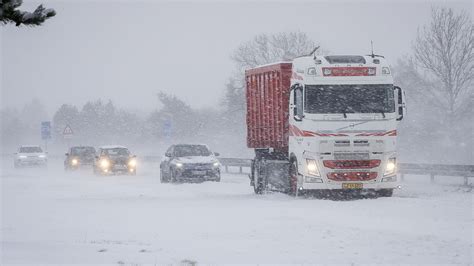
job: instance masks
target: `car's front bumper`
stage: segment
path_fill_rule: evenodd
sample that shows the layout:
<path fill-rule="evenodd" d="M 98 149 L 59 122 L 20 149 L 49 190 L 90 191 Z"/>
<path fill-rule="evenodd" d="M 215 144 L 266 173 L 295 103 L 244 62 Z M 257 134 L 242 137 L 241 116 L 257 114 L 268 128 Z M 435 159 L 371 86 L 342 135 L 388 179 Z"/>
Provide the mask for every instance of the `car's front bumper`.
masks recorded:
<path fill-rule="evenodd" d="M 187 169 L 175 170 L 176 175 L 175 177 L 176 181 L 186 181 L 190 182 L 197 181 L 195 182 L 202 181 L 216 181 L 220 179 L 220 170 L 218 169 L 205 169 L 207 170 L 198 169 L 187 168 Z"/>
<path fill-rule="evenodd" d="M 45 158 L 36 158 L 37 157 L 33 158 L 17 159 L 16 158 L 15 163 L 16 165 L 21 166 L 43 166 L 47 164 L 47 159 Z"/>

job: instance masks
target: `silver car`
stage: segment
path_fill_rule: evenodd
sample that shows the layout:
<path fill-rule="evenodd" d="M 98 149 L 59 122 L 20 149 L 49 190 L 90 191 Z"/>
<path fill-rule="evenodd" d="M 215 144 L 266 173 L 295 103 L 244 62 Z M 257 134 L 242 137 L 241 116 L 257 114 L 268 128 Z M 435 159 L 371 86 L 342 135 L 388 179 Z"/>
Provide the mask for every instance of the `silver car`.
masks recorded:
<path fill-rule="evenodd" d="M 43 167 L 47 166 L 47 154 L 43 151 L 41 147 L 36 145 L 23 145 L 25 146 L 20 146 L 15 154 L 14 163 L 14 167 L 17 168 L 25 166 L 43 166 Z"/>

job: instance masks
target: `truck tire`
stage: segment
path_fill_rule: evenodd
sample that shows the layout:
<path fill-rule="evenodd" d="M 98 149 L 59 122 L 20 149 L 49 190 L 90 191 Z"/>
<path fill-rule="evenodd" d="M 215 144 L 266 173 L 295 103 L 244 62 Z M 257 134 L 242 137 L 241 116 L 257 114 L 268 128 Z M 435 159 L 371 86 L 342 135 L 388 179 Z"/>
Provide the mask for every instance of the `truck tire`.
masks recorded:
<path fill-rule="evenodd" d="M 260 161 L 256 161 L 253 165 L 254 165 L 254 180 L 253 185 L 255 194 L 263 194 L 265 190 L 266 187 L 264 174 L 262 165 L 261 165 Z"/>
<path fill-rule="evenodd" d="M 377 196 L 382 197 L 392 197 L 393 193 L 393 189 L 382 189 L 377 191 Z"/>
<path fill-rule="evenodd" d="M 289 177 L 288 183 L 289 183 L 288 191 L 287 191 L 289 195 L 293 196 L 297 196 L 297 182 L 298 170 L 297 163 L 296 159 L 294 160 L 292 160 L 290 164 L 289 173 L 288 177 Z"/>

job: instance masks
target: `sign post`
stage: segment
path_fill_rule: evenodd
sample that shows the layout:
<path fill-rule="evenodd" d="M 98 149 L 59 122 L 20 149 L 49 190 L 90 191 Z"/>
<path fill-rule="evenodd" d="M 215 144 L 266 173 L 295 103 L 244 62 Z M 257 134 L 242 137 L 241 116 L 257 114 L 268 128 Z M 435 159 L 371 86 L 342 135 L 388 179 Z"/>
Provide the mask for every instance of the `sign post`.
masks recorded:
<path fill-rule="evenodd" d="M 51 140 L 51 122 L 49 121 L 45 121 L 41 122 L 41 137 L 45 142 L 45 148 L 46 152 L 48 149 L 47 142 L 50 138 Z"/>

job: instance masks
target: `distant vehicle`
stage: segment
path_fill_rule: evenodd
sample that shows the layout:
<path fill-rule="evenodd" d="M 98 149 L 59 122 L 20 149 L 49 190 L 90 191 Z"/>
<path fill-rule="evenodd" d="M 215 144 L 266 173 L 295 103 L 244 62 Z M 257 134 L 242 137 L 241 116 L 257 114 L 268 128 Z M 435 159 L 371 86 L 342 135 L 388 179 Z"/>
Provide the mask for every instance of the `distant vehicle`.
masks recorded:
<path fill-rule="evenodd" d="M 95 155 L 96 151 L 94 147 L 90 146 L 75 146 L 71 147 L 65 155 L 66 157 L 64 162 L 64 166 L 65 170 L 74 170 L 78 169 L 82 167 L 92 167 L 94 163 Z"/>
<path fill-rule="evenodd" d="M 211 152 L 206 145 L 182 144 L 177 145 L 173 145 L 166 151 L 165 156 L 160 165 L 160 181 L 163 183 L 185 181 L 193 182 L 200 181 L 213 181 L 220 182 L 221 177 L 220 174 L 220 164 L 216 157 L 220 154 Z"/>
<path fill-rule="evenodd" d="M 25 146 L 20 146 L 15 154 L 14 163 L 14 167 L 17 168 L 25 166 L 41 166 L 46 167 L 47 165 L 47 154 L 43 151 L 41 147 L 36 145 L 23 145 Z"/>
<path fill-rule="evenodd" d="M 121 146 L 103 146 L 98 148 L 93 167 L 93 172 L 98 175 L 125 174 L 136 175 L 137 163 L 136 156 L 131 154 L 129 150 L 125 147 Z"/>

